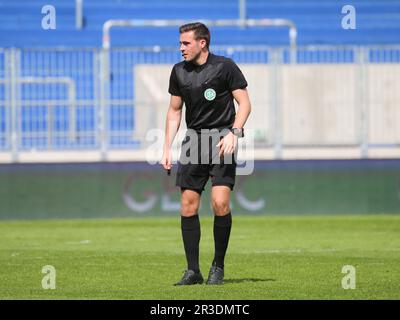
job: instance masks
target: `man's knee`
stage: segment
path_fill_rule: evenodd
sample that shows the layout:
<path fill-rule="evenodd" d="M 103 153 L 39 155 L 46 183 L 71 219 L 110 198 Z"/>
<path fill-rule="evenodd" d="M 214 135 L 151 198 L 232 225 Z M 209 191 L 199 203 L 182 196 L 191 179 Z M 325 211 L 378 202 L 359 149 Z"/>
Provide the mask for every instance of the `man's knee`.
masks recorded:
<path fill-rule="evenodd" d="M 215 215 L 221 216 L 225 215 L 230 212 L 229 201 L 230 200 L 227 200 L 215 198 L 216 199 L 212 199 L 212 204 L 213 210 Z"/>
<path fill-rule="evenodd" d="M 200 204 L 199 198 L 198 196 L 191 194 L 187 194 L 183 193 L 182 195 L 181 202 L 181 214 L 184 216 L 189 216 L 197 214 L 199 207 L 199 202 Z"/>

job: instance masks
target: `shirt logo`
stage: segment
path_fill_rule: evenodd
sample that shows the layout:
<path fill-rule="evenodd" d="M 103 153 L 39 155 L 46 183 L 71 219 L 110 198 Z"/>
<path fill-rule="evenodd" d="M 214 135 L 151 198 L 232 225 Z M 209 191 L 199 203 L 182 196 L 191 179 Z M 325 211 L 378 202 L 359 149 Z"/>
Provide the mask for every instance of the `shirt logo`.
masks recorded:
<path fill-rule="evenodd" d="M 204 96 L 206 100 L 211 101 L 215 99 L 216 97 L 216 91 L 213 89 L 209 88 L 204 91 Z"/>

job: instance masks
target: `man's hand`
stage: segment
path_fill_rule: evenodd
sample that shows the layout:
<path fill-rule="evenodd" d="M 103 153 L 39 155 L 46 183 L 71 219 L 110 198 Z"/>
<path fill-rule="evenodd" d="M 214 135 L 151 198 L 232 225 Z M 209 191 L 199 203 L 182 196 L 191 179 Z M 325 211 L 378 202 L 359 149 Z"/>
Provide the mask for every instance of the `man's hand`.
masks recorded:
<path fill-rule="evenodd" d="M 237 147 L 238 143 L 238 137 L 236 136 L 231 132 L 230 132 L 225 136 L 223 137 L 217 145 L 220 149 L 219 153 L 219 157 L 220 157 L 225 154 L 233 154 Z"/>
<path fill-rule="evenodd" d="M 166 149 L 168 150 L 164 150 L 162 158 L 160 162 L 161 164 L 165 170 L 170 170 L 172 167 L 172 159 L 170 150 Z"/>

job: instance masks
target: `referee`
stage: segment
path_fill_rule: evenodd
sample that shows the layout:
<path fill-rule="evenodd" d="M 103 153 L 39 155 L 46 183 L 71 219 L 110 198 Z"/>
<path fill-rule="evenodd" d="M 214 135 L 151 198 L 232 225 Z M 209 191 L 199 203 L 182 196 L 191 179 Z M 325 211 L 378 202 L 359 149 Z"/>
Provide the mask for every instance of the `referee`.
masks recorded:
<path fill-rule="evenodd" d="M 204 281 L 199 266 L 200 224 L 198 214 L 201 194 L 210 176 L 212 184 L 211 199 L 214 215 L 214 225 L 213 229 L 215 253 L 206 283 L 218 285 L 223 283 L 224 271 L 224 260 L 228 245 L 232 222 L 230 206 L 230 194 L 235 184 L 236 168 L 236 155 L 238 139 L 244 136 L 243 127 L 250 113 L 251 107 L 247 91 L 247 81 L 238 67 L 231 59 L 209 53 L 210 32 L 204 24 L 197 22 L 183 25 L 179 28 L 180 36 L 180 50 L 185 60 L 173 66 L 169 84 L 170 102 L 166 120 L 165 139 L 161 163 L 166 171 L 172 168 L 171 153 L 171 145 L 178 130 L 181 119 L 183 103 L 187 106 L 185 119 L 188 130 L 184 139 L 177 172 L 176 184 L 181 190 L 181 229 L 187 264 L 187 268 L 181 280 L 174 285 L 185 285 L 200 284 Z M 238 110 L 236 114 L 233 99 L 238 103 Z"/>

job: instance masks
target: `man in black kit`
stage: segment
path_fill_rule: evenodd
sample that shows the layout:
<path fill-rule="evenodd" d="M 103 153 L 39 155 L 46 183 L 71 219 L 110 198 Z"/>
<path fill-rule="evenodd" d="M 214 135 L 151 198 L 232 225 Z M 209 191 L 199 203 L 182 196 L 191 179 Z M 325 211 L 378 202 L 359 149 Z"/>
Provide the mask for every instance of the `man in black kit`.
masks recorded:
<path fill-rule="evenodd" d="M 222 284 L 224 275 L 224 259 L 228 245 L 232 222 L 230 204 L 230 194 L 234 187 L 236 172 L 236 155 L 238 139 L 244 136 L 243 127 L 250 113 L 251 107 L 247 91 L 247 82 L 239 68 L 231 59 L 209 53 L 210 32 L 204 24 L 196 22 L 180 26 L 180 49 L 184 60 L 173 67 L 169 83 L 170 103 L 166 120 L 165 139 L 161 163 L 166 170 L 171 170 L 172 165 L 171 154 L 171 146 L 180 125 L 183 103 L 186 107 L 186 122 L 188 130 L 182 145 L 181 155 L 178 165 L 176 184 L 181 188 L 181 228 L 184 247 L 188 266 L 182 278 L 176 285 L 185 285 L 200 284 L 204 282 L 199 266 L 200 224 L 198 214 L 201 194 L 210 176 L 212 184 L 211 199 L 214 215 L 214 226 L 213 230 L 215 249 L 214 257 L 206 284 Z M 238 104 L 238 110 L 236 114 L 233 98 Z"/>

